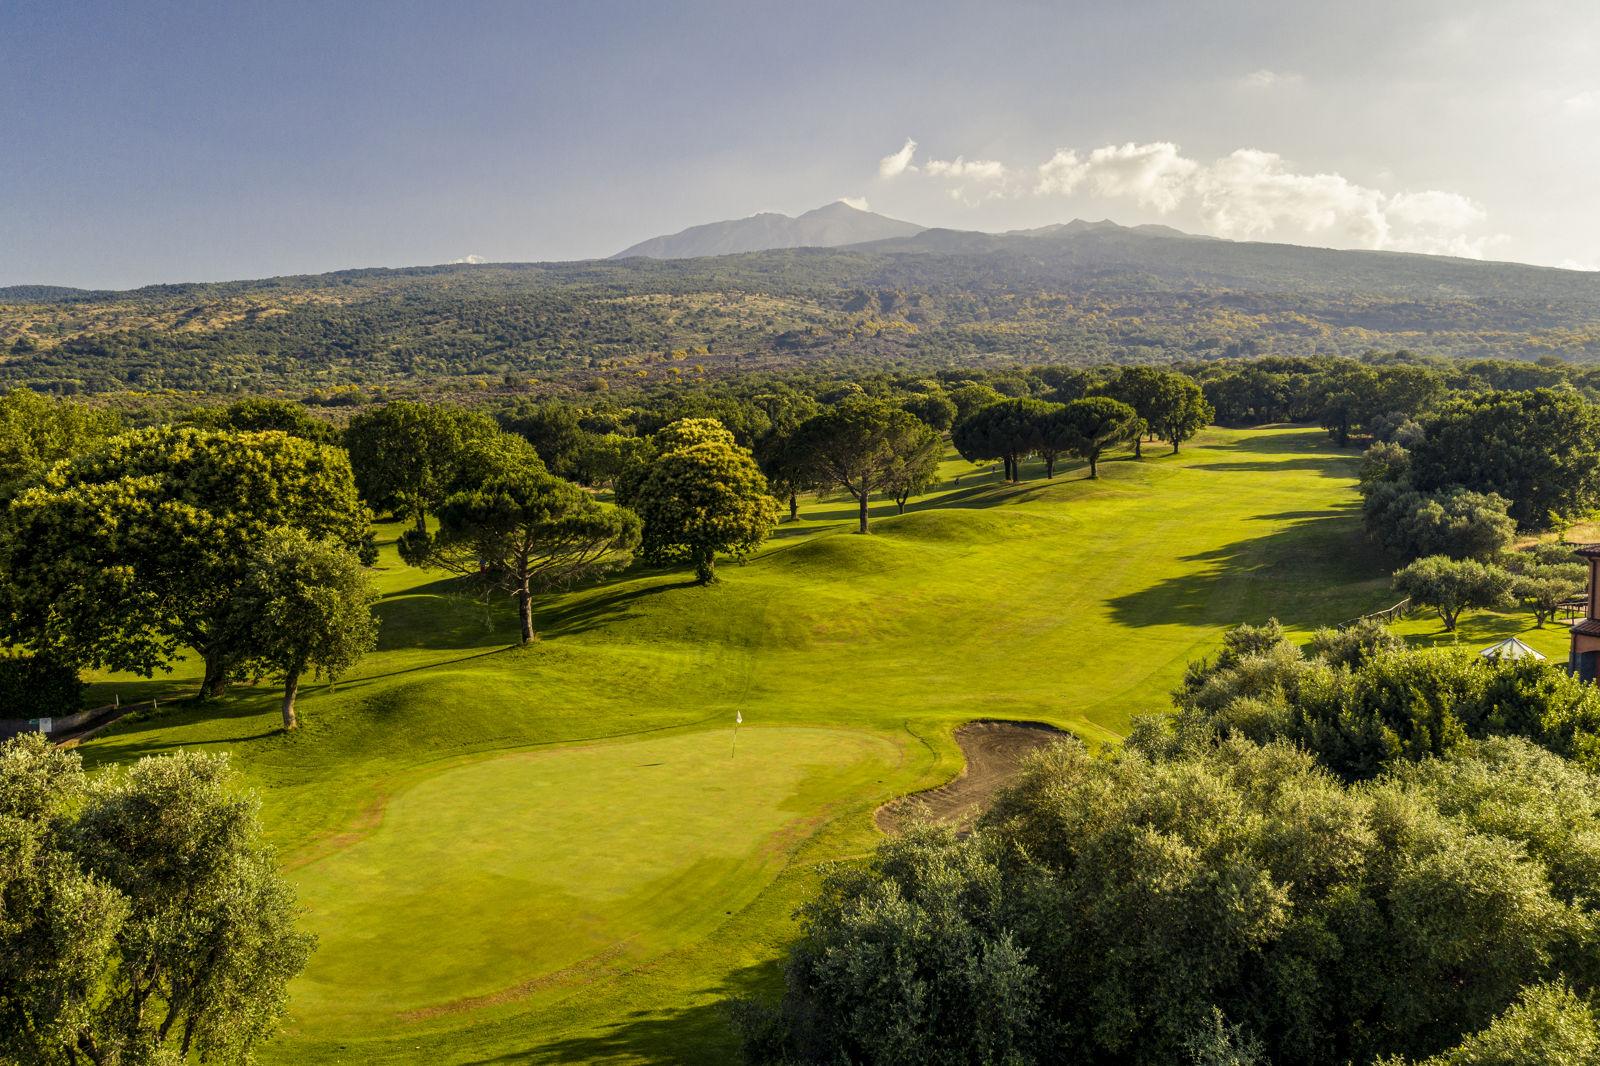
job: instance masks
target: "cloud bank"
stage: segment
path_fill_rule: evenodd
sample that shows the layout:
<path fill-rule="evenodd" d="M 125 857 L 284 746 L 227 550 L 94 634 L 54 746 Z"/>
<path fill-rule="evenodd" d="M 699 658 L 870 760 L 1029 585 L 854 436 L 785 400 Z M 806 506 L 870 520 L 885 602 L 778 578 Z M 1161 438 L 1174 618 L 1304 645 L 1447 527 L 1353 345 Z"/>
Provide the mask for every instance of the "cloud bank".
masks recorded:
<path fill-rule="evenodd" d="M 1061 198 L 1084 194 L 1103 200 L 1124 201 L 1164 216 L 1182 210 L 1215 236 L 1237 239 L 1306 239 L 1360 248 L 1411 251 L 1479 258 L 1501 238 L 1476 232 L 1488 221 L 1483 207 L 1460 193 L 1437 190 L 1389 192 L 1353 182 L 1336 173 L 1307 173 L 1274 152 L 1245 147 L 1208 163 L 1185 156 L 1174 142 L 1128 143 L 1098 147 L 1084 154 L 1063 147 L 1038 166 L 1017 168 L 992 160 L 930 160 L 919 169 L 914 162 L 917 144 L 909 138 L 903 148 L 880 162 L 879 175 L 890 180 L 910 173 L 920 180 L 944 183 L 953 198 L 967 202 L 997 197 Z"/>

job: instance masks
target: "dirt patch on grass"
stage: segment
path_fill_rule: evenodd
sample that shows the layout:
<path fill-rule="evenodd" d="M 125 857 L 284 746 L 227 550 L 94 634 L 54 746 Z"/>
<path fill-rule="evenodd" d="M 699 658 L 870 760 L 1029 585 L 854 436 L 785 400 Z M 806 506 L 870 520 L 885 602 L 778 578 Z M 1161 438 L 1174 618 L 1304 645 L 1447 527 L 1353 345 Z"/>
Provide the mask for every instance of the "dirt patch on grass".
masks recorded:
<path fill-rule="evenodd" d="M 997 792 L 1009 782 L 1027 756 L 1070 735 L 1046 723 L 980 720 L 961 725 L 953 734 L 967 761 L 963 772 L 945 785 L 894 800 L 878 809 L 875 822 L 883 833 L 896 833 L 918 820 L 938 821 L 963 826 L 969 825 L 989 806 Z"/>

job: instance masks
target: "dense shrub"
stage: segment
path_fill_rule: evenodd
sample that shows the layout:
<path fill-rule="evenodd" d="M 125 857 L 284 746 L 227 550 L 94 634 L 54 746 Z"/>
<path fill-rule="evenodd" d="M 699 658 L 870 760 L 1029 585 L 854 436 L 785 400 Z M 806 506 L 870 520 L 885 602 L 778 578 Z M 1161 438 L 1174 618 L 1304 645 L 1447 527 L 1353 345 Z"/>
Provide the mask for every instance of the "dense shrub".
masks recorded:
<path fill-rule="evenodd" d="M 48 657 L 29 655 L 0 655 L 0 718 L 23 719 L 64 716 L 81 709 L 84 686 L 75 668 Z"/>
<path fill-rule="evenodd" d="M 1270 627 L 1241 626 L 1226 639 L 1249 650 L 1241 654 L 1226 647 L 1217 662 L 1194 665 L 1175 697 L 1179 710 L 1173 729 L 1186 736 L 1241 736 L 1260 742 L 1284 739 L 1305 747 L 1329 768 L 1347 779 L 1369 778 L 1398 762 L 1445 755 L 1471 739 L 1498 736 L 1522 736 L 1593 771 L 1600 770 L 1600 688 L 1581 682 L 1558 667 L 1534 660 L 1487 659 L 1455 649 L 1396 649 L 1395 639 L 1373 623 L 1337 633 L 1325 631 L 1312 640 L 1310 658 L 1286 638 L 1269 641 Z"/>
<path fill-rule="evenodd" d="M 1489 560 L 1512 544 L 1517 526 L 1508 513 L 1509 503 L 1504 497 L 1457 488 L 1437 493 L 1421 493 L 1404 482 L 1379 479 L 1364 483 L 1363 518 L 1368 535 L 1394 557 L 1407 560 L 1439 554 L 1457 559 Z M 1398 462 L 1392 457 L 1378 459 L 1369 449 L 1364 476 L 1376 476 L 1376 464 Z"/>
<path fill-rule="evenodd" d="M 1449 759 L 1406 768 L 1367 784 L 1343 785 L 1304 751 L 1279 743 L 1187 741 L 1173 730 L 1145 728 L 1122 753 L 1098 758 L 1070 742 L 1037 757 L 967 840 L 932 831 L 886 843 L 867 867 L 832 873 L 818 899 L 806 907 L 782 1006 L 741 1012 L 751 1061 L 894 1063 L 1176 1062 L 1345 1064 L 1387 1056 L 1419 1058 L 1505 1042 L 1505 1028 L 1528 1027 L 1527 1010 L 1540 1011 L 1566 1034 L 1554 1046 L 1581 1046 L 1582 1004 L 1544 987 L 1562 981 L 1585 996 L 1597 971 L 1596 918 L 1585 889 L 1600 851 L 1592 827 L 1600 796 L 1598 780 L 1519 739 L 1464 744 Z"/>

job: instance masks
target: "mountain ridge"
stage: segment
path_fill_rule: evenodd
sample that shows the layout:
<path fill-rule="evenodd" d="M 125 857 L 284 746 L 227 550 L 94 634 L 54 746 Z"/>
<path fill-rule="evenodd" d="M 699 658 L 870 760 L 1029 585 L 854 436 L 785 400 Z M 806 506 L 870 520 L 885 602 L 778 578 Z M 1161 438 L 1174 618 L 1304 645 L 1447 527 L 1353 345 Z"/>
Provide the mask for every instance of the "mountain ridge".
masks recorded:
<path fill-rule="evenodd" d="M 914 235 L 927 227 L 857 208 L 842 201 L 835 201 L 795 216 L 766 211 L 741 219 L 724 220 L 692 226 L 678 232 L 646 239 L 616 253 L 611 259 L 643 258 L 679 259 L 805 247 L 837 247 Z"/>

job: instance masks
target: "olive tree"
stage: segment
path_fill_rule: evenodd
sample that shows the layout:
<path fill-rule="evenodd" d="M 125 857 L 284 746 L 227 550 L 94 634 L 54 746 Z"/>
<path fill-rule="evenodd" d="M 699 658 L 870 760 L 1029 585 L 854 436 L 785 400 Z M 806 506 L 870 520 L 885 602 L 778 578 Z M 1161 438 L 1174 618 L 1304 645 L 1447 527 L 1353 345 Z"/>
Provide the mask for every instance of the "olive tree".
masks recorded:
<path fill-rule="evenodd" d="M 0 1060 L 28 1064 L 185 1062 L 248 1063 L 255 1048 L 274 1033 L 287 1005 L 287 986 L 304 968 L 315 938 L 297 931 L 295 897 L 264 840 L 253 798 L 232 788 L 225 756 L 184 753 L 143 759 L 128 768 L 104 770 L 88 781 L 75 753 L 55 750 L 38 734 L 25 734 L 0 746 L 0 894 L 6 905 L 0 925 Z"/>
<path fill-rule="evenodd" d="M 130 432 L 61 465 L 11 504 L 1 551 L 10 577 L 11 633 L 22 642 L 70 661 L 149 676 L 190 648 L 205 661 L 202 698 L 218 695 L 249 649 L 238 644 L 231 604 L 249 573 L 250 550 L 274 528 L 294 528 L 372 559 L 370 512 L 360 503 L 344 451 L 279 432 L 240 433 L 159 426 Z"/>
<path fill-rule="evenodd" d="M 643 524 L 641 546 L 645 558 L 660 565 L 687 561 L 693 565 L 698 583 L 708 584 L 716 580 L 715 563 L 719 554 L 742 559 L 761 546 L 778 520 L 777 501 L 768 494 L 768 483 L 749 450 L 737 445 L 732 434 L 715 419 L 687 419 L 669 424 L 654 435 L 641 460 L 617 485 L 618 500 L 638 514 Z"/>
<path fill-rule="evenodd" d="M 1415 605 L 1434 608 L 1447 631 L 1453 631 L 1461 614 L 1468 609 L 1493 609 L 1511 606 L 1511 576 L 1501 568 L 1469 559 L 1456 560 L 1441 554 L 1416 560 L 1394 574 L 1393 587 L 1409 596 Z"/>
<path fill-rule="evenodd" d="M 297 729 L 296 701 L 302 677 L 309 672 L 335 681 L 377 644 L 378 624 L 370 606 L 379 596 L 354 554 L 336 543 L 314 539 L 296 528 L 273 529 L 250 550 L 248 573 L 233 600 L 236 639 L 254 668 L 280 676 L 283 686 L 281 713 L 284 730 Z"/>
<path fill-rule="evenodd" d="M 897 484 L 905 487 L 910 464 L 924 461 L 929 452 L 938 448 L 938 435 L 910 412 L 883 401 L 853 397 L 812 417 L 797 428 L 793 444 L 820 484 L 841 487 L 854 497 L 858 506 L 858 533 L 868 533 L 868 503 L 873 492 L 895 492 Z"/>

